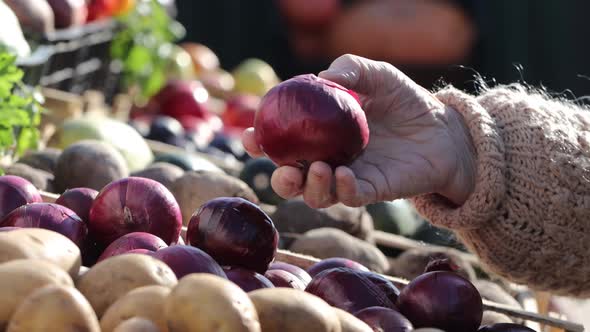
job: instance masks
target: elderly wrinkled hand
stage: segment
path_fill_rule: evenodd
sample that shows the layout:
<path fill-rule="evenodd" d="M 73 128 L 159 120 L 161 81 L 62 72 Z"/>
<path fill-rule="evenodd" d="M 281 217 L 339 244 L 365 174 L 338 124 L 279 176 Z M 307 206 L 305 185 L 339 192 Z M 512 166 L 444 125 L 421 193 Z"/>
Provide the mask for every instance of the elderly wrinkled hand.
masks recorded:
<path fill-rule="evenodd" d="M 272 187 L 281 197 L 290 198 L 301 195 L 309 206 L 316 208 L 328 207 L 339 202 L 349 206 L 360 206 L 374 202 L 398 199 L 428 193 L 438 193 L 458 205 L 462 204 L 473 190 L 475 179 L 475 154 L 471 139 L 460 114 L 443 104 L 432 94 L 388 63 L 375 61 L 352 55 L 344 55 L 334 61 L 328 69 L 320 73 L 320 77 L 336 82 L 358 93 L 365 111 L 371 132 L 368 145 L 361 155 L 349 166 L 340 166 L 333 170 L 324 161 L 313 162 L 305 175 L 300 168 L 288 166 L 279 167 L 272 176 Z M 261 156 L 262 152 L 255 142 L 253 127 L 243 133 L 243 145 L 252 156 Z"/>

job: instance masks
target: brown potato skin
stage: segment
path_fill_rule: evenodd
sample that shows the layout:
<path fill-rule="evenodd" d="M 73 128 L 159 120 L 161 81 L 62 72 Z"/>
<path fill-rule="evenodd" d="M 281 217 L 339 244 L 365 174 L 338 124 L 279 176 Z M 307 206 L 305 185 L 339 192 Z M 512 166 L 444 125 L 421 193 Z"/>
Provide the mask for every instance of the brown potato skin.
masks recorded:
<path fill-rule="evenodd" d="M 109 258 L 98 263 L 94 266 L 78 279 L 76 286 L 80 291 L 88 300 L 100 319 L 109 306 L 133 289 L 150 285 L 161 285 L 167 287 L 172 287 L 177 284 L 177 279 L 173 271 L 164 263 L 156 259 L 146 255 L 140 254 L 124 254 Z"/>
<path fill-rule="evenodd" d="M 165 310 L 169 332 L 198 332 L 205 331 L 228 332 L 260 332 L 261 330 L 256 309 L 247 294 L 235 284 L 225 279 L 211 274 L 197 273 L 184 276 L 172 290 L 166 301 Z"/>
<path fill-rule="evenodd" d="M 81 293 L 72 286 L 54 285 L 49 285 L 38 289 L 25 298 L 17 308 L 10 321 L 6 332 L 23 332 L 46 331 L 76 332 L 80 331 L 91 332 L 100 332 L 100 327 L 96 315 L 91 306 Z"/>
<path fill-rule="evenodd" d="M 264 332 L 296 332 L 303 331 L 326 332 L 341 332 L 340 321 L 330 305 L 318 297 L 300 290 L 285 288 L 267 288 L 253 291 L 248 294 L 254 304 L 259 315 L 260 324 Z"/>
<path fill-rule="evenodd" d="M 341 328 L 341 332 L 373 332 L 372 328 L 362 321 L 353 315 L 339 308 L 333 307 L 333 308 L 339 320 Z"/>
<path fill-rule="evenodd" d="M 166 321 L 164 314 L 164 303 L 171 290 L 170 288 L 158 285 L 151 285 L 137 288 L 129 292 L 120 298 L 107 309 L 100 320 L 100 324 L 102 332 L 111 332 L 124 321 L 134 317 L 142 317 L 151 321 L 162 332 L 168 332 Z"/>
<path fill-rule="evenodd" d="M 147 319 L 139 317 L 134 317 L 124 321 L 115 328 L 114 332 L 162 332 L 153 322 Z"/>
<path fill-rule="evenodd" d="M 0 274 L 2 282 L 0 282 L 0 331 L 4 331 L 11 317 L 18 306 L 25 298 L 37 289 L 49 285 L 73 286 L 72 278 L 61 268 L 53 264 L 46 261 L 33 259 L 20 259 L 0 264 Z"/>
<path fill-rule="evenodd" d="M 170 189 L 179 204 L 183 218 L 183 225 L 188 225 L 192 215 L 199 209 L 201 205 L 212 199 L 220 197 L 241 197 L 258 205 L 259 201 L 253 190 L 244 182 L 237 178 L 224 174 L 208 171 L 190 171 L 183 174 L 173 182 Z"/>
<path fill-rule="evenodd" d="M 0 233 L 0 263 L 6 262 L 17 259 L 38 259 L 47 261 L 57 265 L 70 274 L 71 278 L 76 278 L 79 272 L 81 264 L 81 252 L 74 242 L 61 234 L 53 231 L 39 228 L 24 228 L 6 232 Z"/>

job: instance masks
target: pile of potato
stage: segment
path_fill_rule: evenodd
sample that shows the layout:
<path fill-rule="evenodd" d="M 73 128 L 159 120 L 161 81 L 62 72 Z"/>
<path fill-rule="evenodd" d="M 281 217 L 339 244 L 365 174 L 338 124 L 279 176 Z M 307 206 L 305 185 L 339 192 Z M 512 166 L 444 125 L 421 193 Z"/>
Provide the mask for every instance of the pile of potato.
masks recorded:
<path fill-rule="evenodd" d="M 164 263 L 147 255 L 135 254 L 125 254 L 112 257 L 98 263 L 89 269 L 81 265 L 81 255 L 77 246 L 61 234 L 48 230 L 36 228 L 25 228 L 0 234 L 0 308 L 0 330 L 9 332 L 32 331 L 113 331 L 118 332 L 141 331 L 147 332 L 186 331 L 283 331 L 315 331 L 319 332 L 358 331 L 372 331 L 367 325 L 352 315 L 330 306 L 320 298 L 300 290 L 285 288 L 266 288 L 247 293 L 230 281 L 210 274 L 190 274 L 178 281 L 172 270 Z"/>

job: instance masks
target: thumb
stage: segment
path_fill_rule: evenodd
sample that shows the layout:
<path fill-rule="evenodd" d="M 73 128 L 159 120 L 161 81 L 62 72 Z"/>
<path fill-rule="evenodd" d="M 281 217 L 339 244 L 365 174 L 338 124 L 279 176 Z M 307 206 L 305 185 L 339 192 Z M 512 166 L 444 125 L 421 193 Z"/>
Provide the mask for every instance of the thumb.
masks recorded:
<path fill-rule="evenodd" d="M 394 67 L 388 63 L 375 61 L 355 55 L 347 54 L 335 59 L 328 69 L 319 73 L 319 77 L 335 82 L 349 89 L 366 96 L 376 96 L 390 92 L 400 86 L 401 80 L 404 76 Z"/>

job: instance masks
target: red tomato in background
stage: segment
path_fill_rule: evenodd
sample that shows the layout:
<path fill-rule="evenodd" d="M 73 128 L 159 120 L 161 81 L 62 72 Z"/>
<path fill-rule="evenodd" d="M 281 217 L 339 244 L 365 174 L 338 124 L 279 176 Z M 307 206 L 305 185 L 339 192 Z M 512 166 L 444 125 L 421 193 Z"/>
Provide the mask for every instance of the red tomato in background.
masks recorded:
<path fill-rule="evenodd" d="M 116 13 L 116 11 L 120 4 L 121 0 L 90 0 L 88 7 L 88 22 L 95 21 L 111 17 Z"/>

